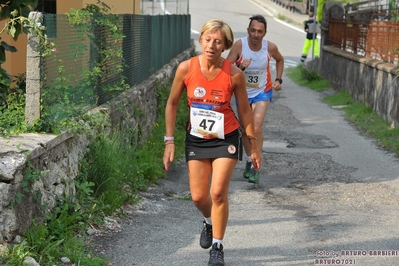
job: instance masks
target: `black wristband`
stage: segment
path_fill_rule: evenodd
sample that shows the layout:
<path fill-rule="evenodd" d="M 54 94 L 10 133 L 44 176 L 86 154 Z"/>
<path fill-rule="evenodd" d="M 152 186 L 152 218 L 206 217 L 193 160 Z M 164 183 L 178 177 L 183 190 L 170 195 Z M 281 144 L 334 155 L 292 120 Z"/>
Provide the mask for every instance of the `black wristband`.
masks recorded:
<path fill-rule="evenodd" d="M 284 83 L 282 82 L 284 81 L 280 78 L 276 78 L 275 81 L 279 81 L 280 84 Z"/>

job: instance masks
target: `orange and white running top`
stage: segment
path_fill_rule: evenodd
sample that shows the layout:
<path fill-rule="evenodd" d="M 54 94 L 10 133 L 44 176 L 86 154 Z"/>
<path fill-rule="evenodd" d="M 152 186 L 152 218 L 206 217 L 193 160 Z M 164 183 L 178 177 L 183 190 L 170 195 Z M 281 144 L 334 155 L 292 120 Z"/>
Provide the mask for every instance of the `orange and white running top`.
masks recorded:
<path fill-rule="evenodd" d="M 223 139 L 225 135 L 232 132 L 240 127 L 240 125 L 230 104 L 233 93 L 233 89 L 231 79 L 231 64 L 228 60 L 224 60 L 222 66 L 221 70 L 212 80 L 207 80 L 202 73 L 199 60 L 199 55 L 190 59 L 190 65 L 186 79 L 184 81 L 187 91 L 187 98 L 190 109 L 190 121 L 188 129 L 191 135 L 206 139 L 218 138 Z"/>
<path fill-rule="evenodd" d="M 258 51 L 252 51 L 248 44 L 248 38 L 246 37 L 241 39 L 242 45 L 242 49 L 241 54 L 239 58 L 236 62 L 236 66 L 240 64 L 246 59 L 252 59 L 250 65 L 244 70 L 244 74 L 246 79 L 246 85 L 247 89 L 248 97 L 251 98 L 255 97 L 262 92 L 266 92 L 272 89 L 271 75 L 270 68 L 270 56 L 268 53 L 268 41 L 262 38 L 262 48 Z"/>

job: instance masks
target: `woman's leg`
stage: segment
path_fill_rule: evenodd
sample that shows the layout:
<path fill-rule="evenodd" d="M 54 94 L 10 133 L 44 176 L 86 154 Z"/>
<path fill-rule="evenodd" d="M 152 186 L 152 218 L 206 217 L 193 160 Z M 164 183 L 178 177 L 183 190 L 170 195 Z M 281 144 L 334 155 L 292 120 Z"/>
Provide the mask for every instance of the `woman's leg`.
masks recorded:
<path fill-rule="evenodd" d="M 223 158 L 213 159 L 212 166 L 212 178 L 210 192 L 212 203 L 211 214 L 212 218 L 213 232 L 213 238 L 223 240 L 228 220 L 229 213 L 228 194 L 231 177 L 238 160 L 237 159 Z"/>
<path fill-rule="evenodd" d="M 200 160 L 192 160 L 188 161 L 188 170 L 190 191 L 193 202 L 197 209 L 202 213 L 204 217 L 211 217 L 212 201 L 209 194 L 210 179 L 212 172 L 212 163 L 211 159 L 204 159 Z"/>

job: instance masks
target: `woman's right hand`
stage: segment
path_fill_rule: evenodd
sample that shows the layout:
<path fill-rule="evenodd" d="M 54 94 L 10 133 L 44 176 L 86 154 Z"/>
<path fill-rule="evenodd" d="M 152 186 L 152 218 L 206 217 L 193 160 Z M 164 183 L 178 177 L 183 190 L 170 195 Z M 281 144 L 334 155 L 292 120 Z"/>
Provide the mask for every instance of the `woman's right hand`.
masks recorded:
<path fill-rule="evenodd" d="M 165 148 L 164 152 L 163 161 L 166 172 L 167 171 L 169 170 L 169 165 L 174 159 L 175 149 L 175 145 L 173 141 L 167 141 L 165 144 Z"/>

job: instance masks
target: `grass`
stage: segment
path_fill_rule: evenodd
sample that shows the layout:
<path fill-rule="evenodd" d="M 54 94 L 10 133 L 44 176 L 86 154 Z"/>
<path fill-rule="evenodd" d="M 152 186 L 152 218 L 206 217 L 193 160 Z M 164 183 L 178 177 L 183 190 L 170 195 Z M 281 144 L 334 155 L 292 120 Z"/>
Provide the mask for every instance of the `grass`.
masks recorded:
<path fill-rule="evenodd" d="M 163 137 L 165 130 L 164 111 L 170 88 L 170 82 L 164 86 L 159 86 L 157 90 L 158 96 L 158 118 L 152 133 L 140 147 L 130 138 L 132 132 L 116 132 L 112 134 L 100 134 L 90 143 L 88 151 L 80 162 L 79 174 L 75 181 L 76 194 L 59 198 L 54 213 L 45 217 L 44 223 L 33 223 L 22 240 L 20 244 L 10 244 L 4 249 L 0 251 L 0 265 L 9 266 L 16 266 L 23 265 L 25 258 L 29 256 L 33 258 L 41 265 L 62 266 L 61 257 L 68 257 L 73 265 L 100 266 L 108 265 L 107 260 L 93 255 L 87 243 L 86 229 L 101 224 L 106 216 L 124 215 L 122 206 L 126 203 L 135 203 L 140 200 L 139 193 L 166 176 L 162 163 L 164 147 Z M 175 152 L 176 162 L 184 155 L 184 148 L 185 126 L 188 109 L 186 101 L 181 100 L 178 110 L 175 134 L 176 151 Z"/>
<path fill-rule="evenodd" d="M 343 90 L 339 90 L 334 94 L 323 98 L 323 102 L 327 103 L 330 107 L 339 106 L 344 112 L 345 119 L 349 122 L 363 135 L 375 140 L 376 145 L 394 154 L 399 157 L 399 128 L 392 127 L 390 123 L 380 117 L 370 108 L 361 103 L 354 101 L 350 95 Z M 301 64 L 295 68 L 291 68 L 287 70 L 287 75 L 300 86 L 304 86 L 316 91 L 323 91 L 330 88 L 328 81 L 323 79 L 315 72 L 305 69 Z"/>
<path fill-rule="evenodd" d="M 278 13 L 277 16 L 278 19 L 284 21 L 288 22 L 289 23 L 294 24 L 296 23 L 292 20 L 286 17 L 285 15 Z"/>
<path fill-rule="evenodd" d="M 298 67 L 292 68 L 288 68 L 286 71 L 288 77 L 290 78 L 299 85 L 302 86 L 307 87 L 313 90 L 318 92 L 326 90 L 330 87 L 329 82 L 323 79 L 314 71 L 306 69 L 301 65 L 296 66 Z"/>
<path fill-rule="evenodd" d="M 339 91 L 335 94 L 324 98 L 323 101 L 331 106 L 340 106 L 344 107 L 349 106 L 352 104 L 354 104 L 354 102 L 352 98 L 349 94 L 342 90 L 340 91 Z"/>
<path fill-rule="evenodd" d="M 345 117 L 361 134 L 374 139 L 378 146 L 395 154 L 399 157 L 399 128 L 391 127 L 390 123 L 380 117 L 369 107 L 357 102 L 353 102 L 349 104 L 345 104 L 345 99 L 347 96 L 343 97 L 341 102 L 336 99 L 329 99 L 333 96 L 327 96 L 323 101 L 330 105 L 336 105 L 336 103 L 344 105 L 343 110 L 345 113 Z M 334 104 L 331 104 L 330 101 L 334 102 Z"/>

